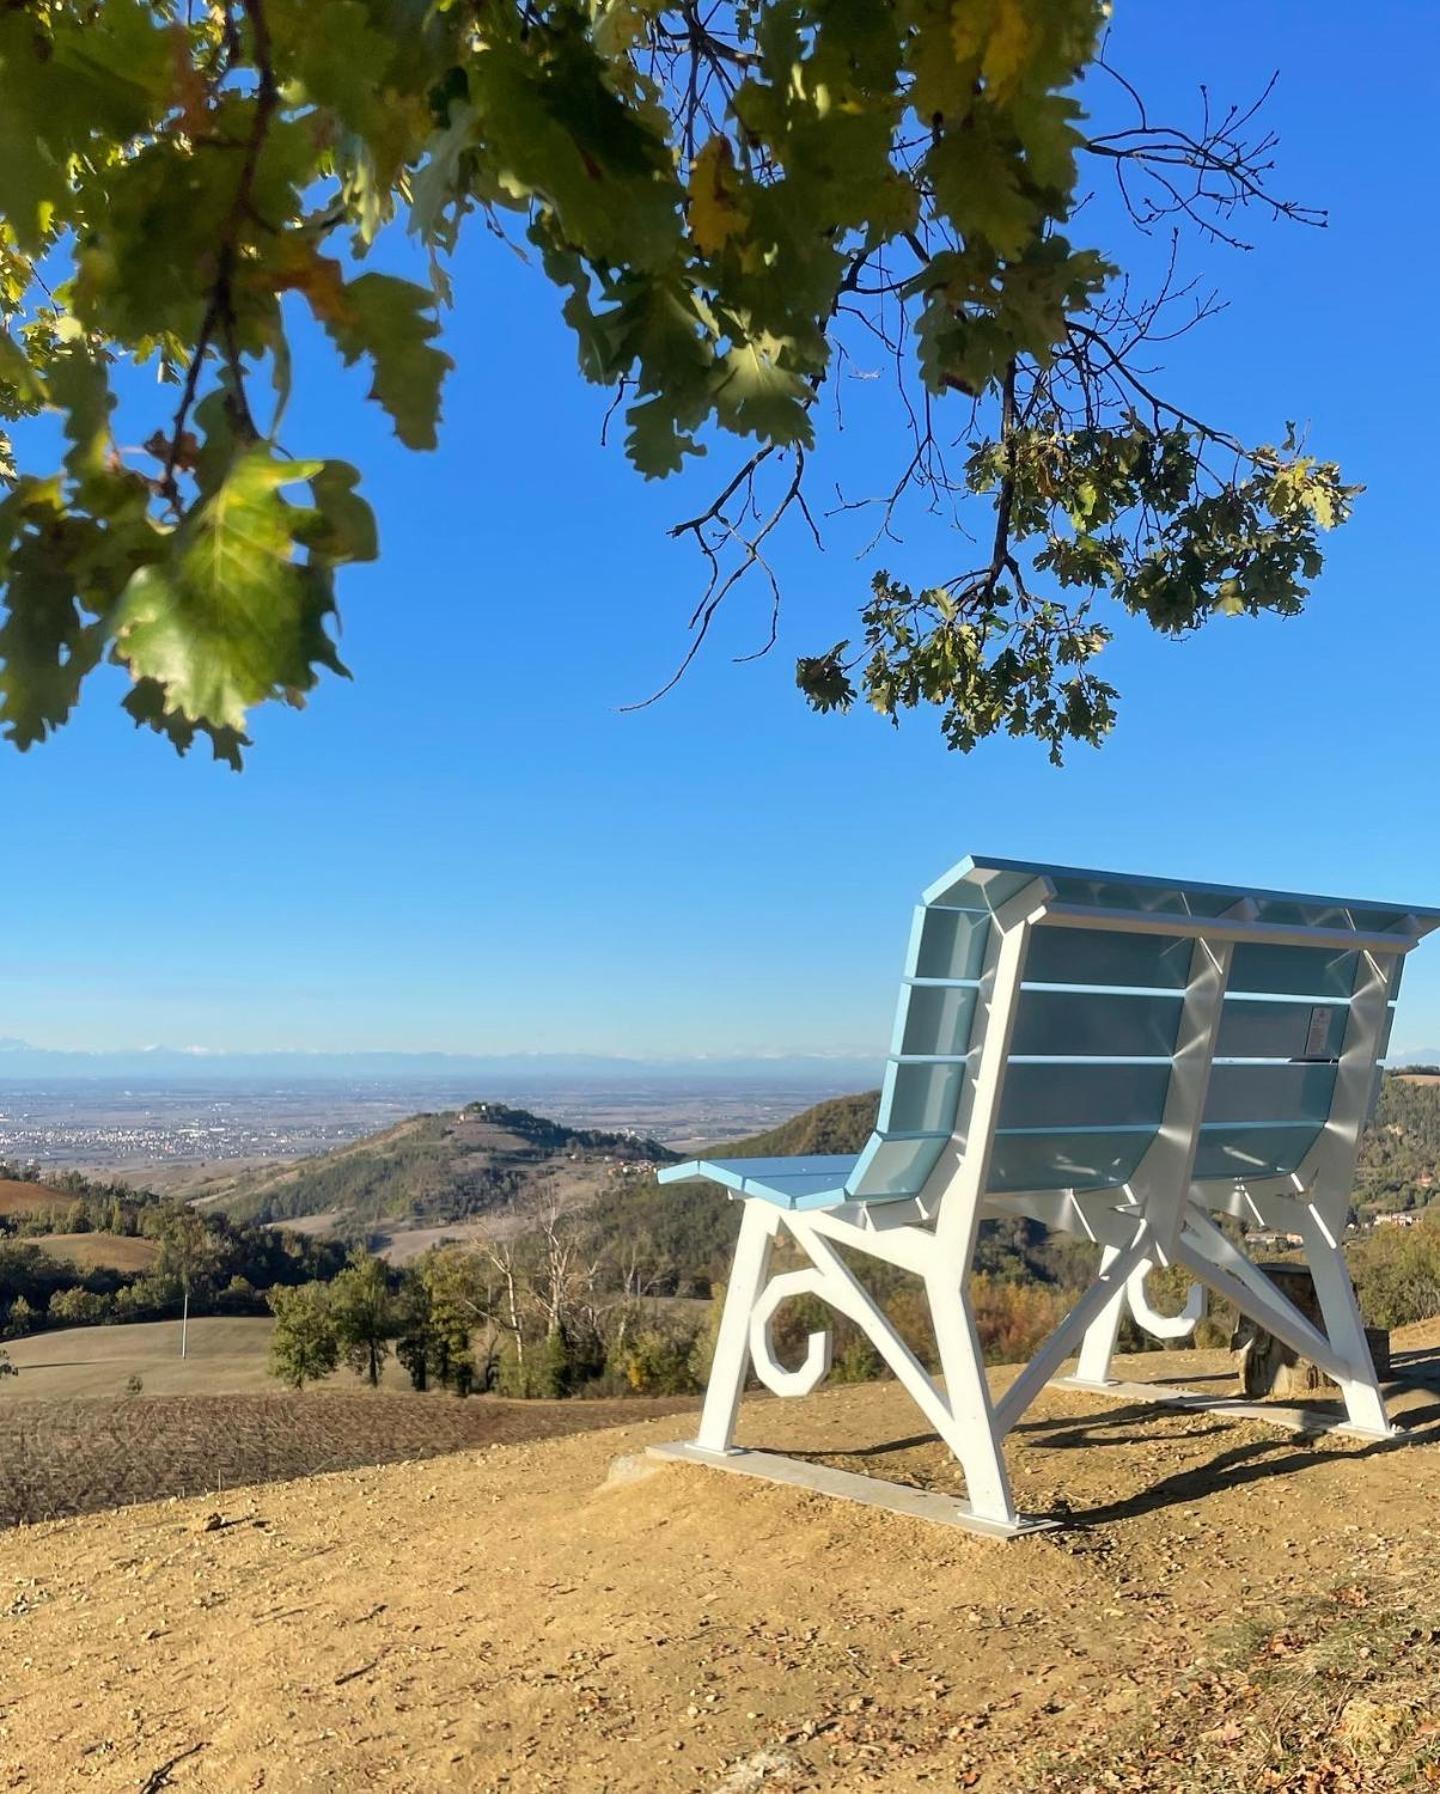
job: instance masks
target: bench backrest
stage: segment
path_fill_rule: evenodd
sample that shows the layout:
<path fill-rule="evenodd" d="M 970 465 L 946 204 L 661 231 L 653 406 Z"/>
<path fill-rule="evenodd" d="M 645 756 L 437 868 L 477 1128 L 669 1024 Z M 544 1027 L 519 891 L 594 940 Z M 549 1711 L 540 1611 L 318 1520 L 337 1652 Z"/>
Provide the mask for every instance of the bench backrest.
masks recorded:
<path fill-rule="evenodd" d="M 1222 959 L 1219 1012 L 1201 1048 L 1210 1069 L 1195 1145 L 1195 1179 L 1253 1179 L 1295 1171 L 1335 1113 L 1342 1051 L 1363 1056 L 1370 1090 L 1377 1081 L 1405 952 L 1440 921 L 1440 912 L 972 858 L 929 889 L 915 915 L 876 1128 L 846 1188 L 871 1203 L 920 1195 L 966 1111 L 965 1091 L 997 1026 L 1008 1032 L 987 1187 L 992 1192 L 1112 1188 L 1128 1182 L 1158 1137 L 1171 1095 L 1178 1047 L 1195 1054 L 1194 1015 L 1186 1022 L 1187 993 L 1201 952 Z M 1026 936 L 1017 989 L 1001 989 L 995 971 L 999 937 L 1018 903 Z"/>

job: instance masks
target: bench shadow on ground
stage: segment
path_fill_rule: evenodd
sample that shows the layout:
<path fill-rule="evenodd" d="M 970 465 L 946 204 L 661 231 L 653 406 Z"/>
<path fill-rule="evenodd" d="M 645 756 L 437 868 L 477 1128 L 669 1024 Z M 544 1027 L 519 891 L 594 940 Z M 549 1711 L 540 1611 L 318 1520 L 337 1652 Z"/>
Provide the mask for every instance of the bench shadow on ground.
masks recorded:
<path fill-rule="evenodd" d="M 1440 1405 L 1440 1401 L 1403 1415 L 1405 1430 L 1397 1438 L 1331 1445 L 1326 1434 L 1292 1434 L 1241 1441 L 1212 1458 L 1161 1478 L 1158 1482 L 1115 1499 L 1066 1511 L 1058 1516 L 1074 1527 L 1090 1527 L 1137 1517 L 1274 1477 L 1309 1471 L 1327 1463 L 1364 1460 L 1440 1441 Z M 1148 1402 L 1077 1424 L 1072 1421 L 1050 1423 L 1054 1430 L 1038 1442 L 1048 1448 L 1104 1447 L 1107 1424 L 1155 1418 L 1156 1407 Z M 1206 1433 L 1224 1430 L 1226 1417 L 1218 1414 Z M 1142 1430 L 1125 1436 L 1139 1443 L 1146 1436 Z M 1036 1423 L 1037 1431 L 1044 1433 L 1046 1423 Z"/>
<path fill-rule="evenodd" d="M 1269 1478 L 1309 1470 L 1333 1461 L 1364 1460 L 1440 1441 L 1440 1350 L 1397 1352 L 1391 1363 L 1395 1374 L 1384 1386 L 1403 1432 L 1393 1439 L 1331 1444 L 1327 1432 L 1286 1433 L 1237 1441 L 1232 1448 L 1118 1498 L 1087 1505 L 1062 1503 L 1043 1516 L 1078 1530 L 1135 1518 Z M 1121 1402 L 1089 1415 L 1026 1419 L 1013 1430 L 1037 1451 L 1104 1450 L 1107 1446 L 1140 1445 L 1163 1437 L 1154 1428 L 1164 1416 L 1185 1413 L 1208 1424 L 1187 1429 L 1188 1440 L 1226 1434 L 1238 1422 L 1263 1426 L 1244 1414 L 1147 1401 Z M 809 1462 L 874 1462 L 893 1454 L 941 1444 L 938 1434 L 928 1431 L 865 1446 L 827 1450 L 787 1450 L 786 1455 Z M 1210 1374 L 1185 1379 L 1184 1387 L 1222 1385 L 1229 1400 L 1234 1390 L 1234 1377 Z M 1292 1404 L 1321 1423 L 1335 1419 L 1336 1405 Z M 1403 1400 L 1418 1393 L 1434 1398 L 1419 1405 Z"/>

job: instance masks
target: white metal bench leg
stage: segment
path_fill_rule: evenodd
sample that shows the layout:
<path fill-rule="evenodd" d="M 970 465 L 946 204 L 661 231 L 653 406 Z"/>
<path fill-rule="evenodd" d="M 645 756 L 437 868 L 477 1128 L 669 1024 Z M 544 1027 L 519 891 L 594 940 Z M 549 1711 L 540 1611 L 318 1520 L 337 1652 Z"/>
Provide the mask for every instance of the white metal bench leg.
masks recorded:
<path fill-rule="evenodd" d="M 967 1498 L 975 1516 L 1007 1526 L 1016 1524 L 1018 1518 L 994 1418 L 983 1358 L 968 1299 L 945 1275 L 926 1278 L 926 1288 L 951 1420 L 946 1439 L 964 1471 Z"/>
<path fill-rule="evenodd" d="M 745 1202 L 699 1428 L 694 1443 L 707 1450 L 723 1453 L 732 1450 L 733 1435 L 749 1364 L 750 1349 L 749 1338 L 751 1313 L 766 1282 L 773 1248 L 775 1219 L 758 1200 Z"/>
<path fill-rule="evenodd" d="M 1332 1350 L 1350 1374 L 1336 1376 L 1352 1427 L 1383 1437 L 1392 1437 L 1396 1431 L 1387 1414 L 1342 1248 L 1315 1207 L 1306 1207 L 1301 1222 L 1307 1260 Z"/>
<path fill-rule="evenodd" d="M 1125 1304 L 1125 1289 L 1123 1281 L 1117 1291 L 1085 1333 L 1078 1359 L 1075 1382 L 1103 1388 L 1113 1381 L 1110 1374 L 1111 1363 L 1116 1347 Z M 1100 1266 L 1101 1275 L 1108 1271 L 1120 1254 L 1117 1247 L 1107 1244 L 1102 1251 Z"/>
<path fill-rule="evenodd" d="M 1376 1437 L 1393 1437 L 1395 1430 L 1388 1419 L 1341 1247 L 1315 1206 L 1307 1204 L 1299 1210 L 1308 1263 L 1326 1329 L 1322 1335 L 1211 1222 L 1192 1213 L 1179 1249 L 1180 1260 L 1254 1321 L 1316 1365 L 1338 1384 L 1344 1397 L 1351 1428 Z"/>

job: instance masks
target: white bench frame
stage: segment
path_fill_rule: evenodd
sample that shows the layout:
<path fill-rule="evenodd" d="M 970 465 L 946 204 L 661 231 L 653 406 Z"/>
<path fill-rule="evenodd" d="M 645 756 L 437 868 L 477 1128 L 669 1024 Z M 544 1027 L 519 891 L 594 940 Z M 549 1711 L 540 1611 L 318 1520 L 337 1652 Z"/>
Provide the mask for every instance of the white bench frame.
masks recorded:
<path fill-rule="evenodd" d="M 788 1297 L 815 1295 L 860 1328 L 963 1468 L 967 1497 L 951 1518 L 991 1535 L 1012 1536 L 1046 1522 L 1026 1521 L 1017 1513 L 1002 1446 L 1041 1390 L 1078 1350 L 1077 1387 L 1117 1393 L 1109 1366 L 1126 1302 L 1142 1326 L 1163 1339 L 1188 1334 L 1203 1309 L 1203 1289 L 1193 1288 L 1182 1316 L 1158 1316 L 1145 1298 L 1144 1279 L 1151 1269 L 1175 1262 L 1320 1368 L 1341 1388 L 1349 1431 L 1376 1440 L 1393 1436 L 1341 1248 L 1360 1137 L 1372 1104 L 1396 963 L 1435 922 L 1408 916 L 1393 934 L 1258 921 L 1255 901 L 1245 897 L 1219 918 L 1109 910 L 1058 902 L 1050 879 L 1039 875 L 994 911 L 979 988 L 965 1084 L 953 1135 L 917 1198 L 797 1211 L 747 1197 L 697 1437 L 664 1453 L 733 1466 L 736 1419 L 749 1368 L 779 1397 L 813 1392 L 831 1367 L 830 1334 L 811 1333 L 804 1361 L 792 1370 L 779 1364 L 771 1335 L 774 1313 Z M 987 1193 L 991 1158 L 1018 999 L 1033 931 L 1050 925 L 1188 937 L 1195 941 L 1167 1100 L 1156 1139 L 1128 1181 L 1118 1189 Z M 1194 1166 L 1233 948 L 1240 941 L 1358 952 L 1357 970 L 1329 1115 L 1303 1162 L 1292 1174 L 1252 1182 L 1194 1180 Z M 980 1222 L 1009 1214 L 1098 1242 L 1103 1251 L 1097 1277 L 998 1399 L 990 1391 L 968 1288 Z M 835 1249 L 850 1246 L 922 1279 L 934 1328 L 941 1379 L 931 1377 Z M 1323 1333 L 1215 1226 L 1215 1212 L 1300 1235 L 1326 1326 Z M 783 1235 L 801 1249 L 809 1264 L 771 1276 L 772 1248 Z M 827 1487 L 825 1472 L 806 1466 L 811 1486 Z M 789 1460 L 788 1482 L 802 1467 Z"/>

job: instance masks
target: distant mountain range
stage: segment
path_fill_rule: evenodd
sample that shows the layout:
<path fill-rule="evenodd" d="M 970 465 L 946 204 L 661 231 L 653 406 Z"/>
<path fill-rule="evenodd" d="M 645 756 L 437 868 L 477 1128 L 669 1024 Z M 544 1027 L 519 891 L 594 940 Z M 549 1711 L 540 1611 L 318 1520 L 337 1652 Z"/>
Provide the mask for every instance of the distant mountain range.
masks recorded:
<path fill-rule="evenodd" d="M 218 1082 L 283 1083 L 310 1079 L 368 1081 L 468 1080 L 498 1092 L 505 1085 L 575 1082 L 598 1084 L 675 1083 L 691 1087 L 710 1082 L 754 1081 L 830 1090 L 874 1085 L 884 1065 L 880 1054 L 755 1054 L 650 1058 L 578 1053 L 479 1054 L 389 1051 L 272 1051 L 236 1052 L 163 1046 L 97 1051 L 40 1048 L 20 1039 L 0 1037 L 0 1081 L 107 1079 L 209 1083 Z M 1390 1067 L 1440 1064 L 1440 1045 L 1391 1054 Z"/>
<path fill-rule="evenodd" d="M 715 1081 L 751 1080 L 830 1088 L 875 1081 L 880 1065 L 879 1056 L 785 1054 L 643 1058 L 576 1053 L 473 1054 L 381 1051 L 343 1052 L 220 1052 L 159 1046 L 127 1050 L 85 1051 L 40 1048 L 14 1038 L 0 1038 L 0 1082 L 63 1079 L 129 1079 L 166 1082 L 287 1082 L 310 1079 L 412 1081 L 465 1079 L 489 1089 L 513 1082 L 678 1083 L 690 1086 Z"/>

